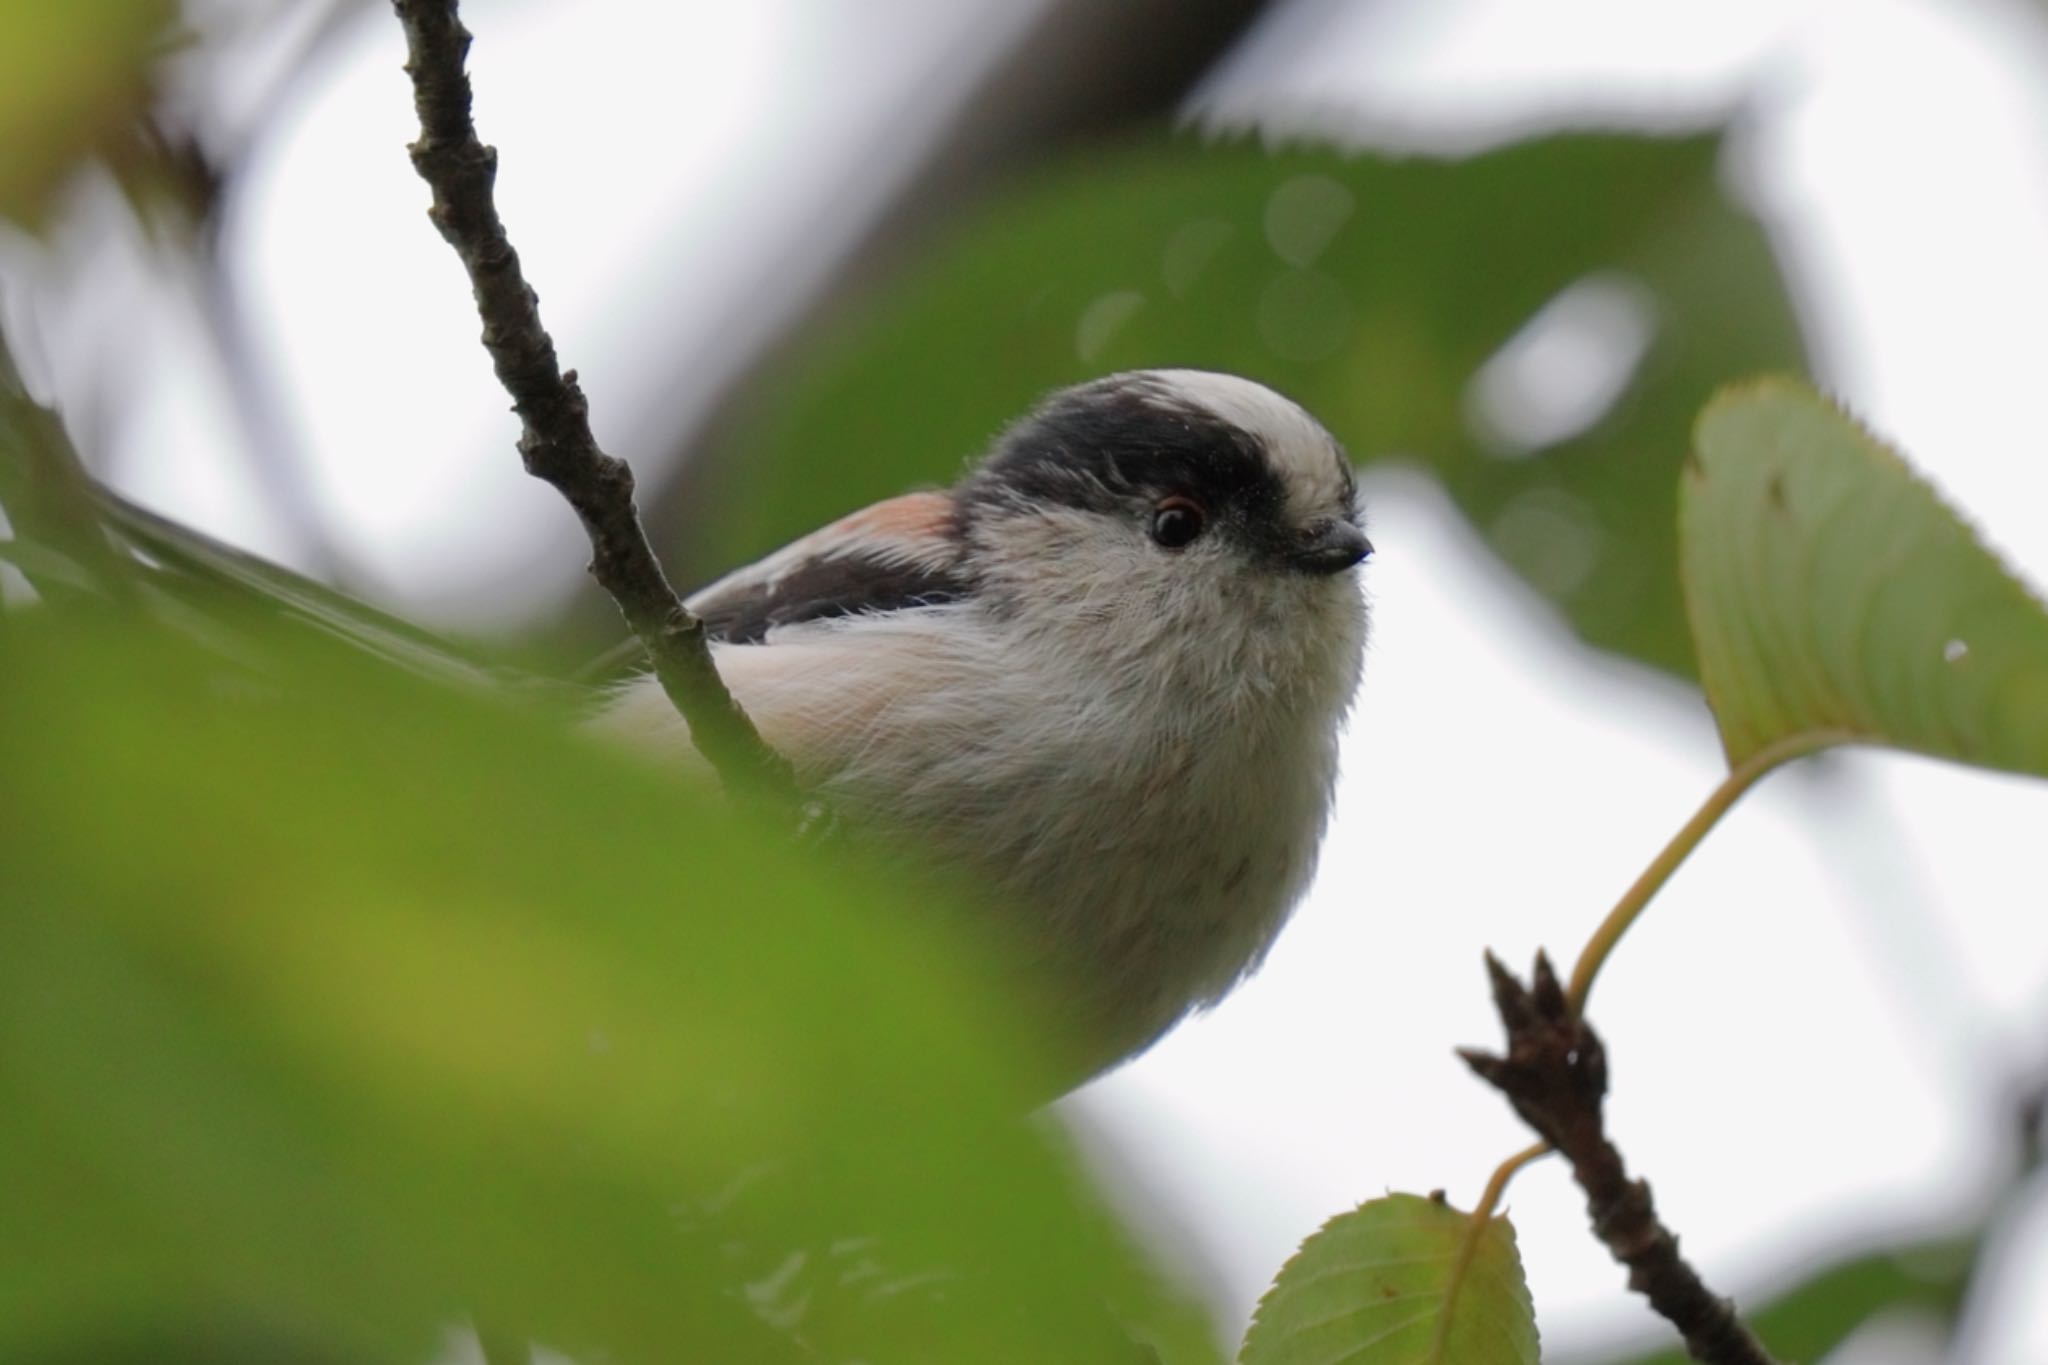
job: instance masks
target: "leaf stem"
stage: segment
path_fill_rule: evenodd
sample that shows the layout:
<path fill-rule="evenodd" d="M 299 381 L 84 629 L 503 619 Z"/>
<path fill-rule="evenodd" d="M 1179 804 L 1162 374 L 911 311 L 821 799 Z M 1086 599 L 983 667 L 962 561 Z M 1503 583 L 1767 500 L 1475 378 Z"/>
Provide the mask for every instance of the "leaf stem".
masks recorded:
<path fill-rule="evenodd" d="M 1651 900 L 1734 804 L 1765 774 L 1784 763 L 1826 747 L 1850 741 L 1856 737 L 1844 731 L 1813 731 L 1788 736 L 1757 750 L 1735 766 L 1625 892 L 1591 936 L 1576 961 L 1566 996 L 1573 1014 L 1582 1014 L 1593 984 L 1605 961 Z"/>
<path fill-rule="evenodd" d="M 1593 983 L 1608 957 L 1656 894 L 1733 805 L 1763 776 L 1785 762 L 1830 746 L 1852 741 L 1857 737 L 1847 731 L 1812 731 L 1785 737 L 1754 752 L 1734 767 L 1631 885 L 1599 925 L 1578 958 L 1565 999 L 1570 1017 L 1581 1017 Z M 1486 1227 L 1509 1182 L 1523 1168 L 1555 1150 L 1548 1141 L 1534 1144 L 1503 1161 L 1494 1171 L 1472 1213 L 1445 1288 L 1442 1311 L 1426 1362 L 1441 1362 L 1456 1300 Z"/>
<path fill-rule="evenodd" d="M 1443 1361 L 1457 1299 L 1485 1231 L 1510 1181 L 1524 1167 L 1552 1152 L 1553 1148 L 1546 1142 L 1538 1142 L 1502 1162 L 1492 1174 L 1469 1218 L 1446 1283 L 1441 1305 L 1441 1311 L 1425 1364 Z"/>

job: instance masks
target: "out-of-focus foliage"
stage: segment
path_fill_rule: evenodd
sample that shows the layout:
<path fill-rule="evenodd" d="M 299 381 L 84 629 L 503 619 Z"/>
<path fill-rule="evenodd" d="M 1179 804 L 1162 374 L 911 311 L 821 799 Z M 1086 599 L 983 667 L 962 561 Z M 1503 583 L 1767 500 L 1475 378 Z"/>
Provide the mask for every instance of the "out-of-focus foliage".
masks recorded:
<path fill-rule="evenodd" d="M 147 106 L 152 90 L 150 64 L 166 38 L 176 7 L 167 0 L 0 0 L 0 217 L 34 221 L 48 193 L 86 151 L 130 129 Z"/>
<path fill-rule="evenodd" d="M 1447 1325 L 1444 1306 L 1471 1217 L 1433 1199 L 1397 1193 L 1372 1201 L 1330 1220 L 1291 1258 L 1259 1306 L 1240 1358 L 1243 1365 L 1324 1365 L 1337 1360 L 1362 1365 L 1536 1365 L 1539 1356 L 1536 1323 L 1511 1225 L 1504 1216 L 1490 1219 L 1458 1289 Z"/>
<path fill-rule="evenodd" d="M 1411 458 L 1432 469 L 1496 550 L 1593 642 L 1683 674 L 1692 670 L 1675 569 L 1675 482 L 1696 410 L 1729 376 L 1799 364 L 1800 342 L 1761 230 L 1727 202 L 1715 177 L 1719 140 L 1602 136 L 1543 139 L 1463 161 L 1200 143 L 1188 137 L 1097 152 L 998 204 L 758 395 L 760 421 L 739 435 L 725 464 L 732 481 L 693 567 L 702 573 L 768 549 L 864 500 L 951 478 L 1045 389 L 1123 367 L 1174 365 L 1227 369 L 1269 382 L 1309 405 L 1362 461 Z M 1583 388 L 1581 412 L 1550 410 Z"/>
<path fill-rule="evenodd" d="M 2048 611 L 1898 457 L 1814 394 L 1791 382 L 1771 381 L 1729 391 L 1701 416 L 1695 456 L 1685 470 L 1681 517 L 1684 581 L 1704 682 L 1732 766 L 1777 744 L 1872 742 L 1985 766 L 2048 776 Z"/>
<path fill-rule="evenodd" d="M 297 626 L 335 637 L 418 676 L 520 689 L 539 696 L 540 681 L 493 668 L 462 655 L 449 641 L 312 580 L 135 505 L 105 489 L 96 489 L 92 509 L 108 535 L 151 565 L 144 590 L 160 612 L 181 613 L 188 623 L 203 622 L 216 638 L 227 623 L 217 609 L 226 601 L 262 616 L 266 627 Z M 575 702 L 578 694 L 564 689 L 564 700 Z"/>
<path fill-rule="evenodd" d="M 1134 1348 L 1103 1305 L 1156 1306 L 1179 1343 L 1173 1359 L 1204 1358 L 1188 1312 L 1160 1295 L 1054 1144 L 1018 1118 L 1044 1077 L 972 951 L 930 898 L 881 895 L 855 868 L 816 866 L 704 793 L 617 758 L 499 700 L 419 682 L 323 636 L 241 621 L 236 638 L 262 644 L 260 668 L 230 664 L 141 617 L 69 624 L 18 617 L 7 624 L 0 692 L 0 1184 L 0 1358 L 152 1349 L 185 1337 L 299 1343 L 319 1359 L 416 1361 L 465 1313 L 554 1344 L 636 1360 L 871 1358 L 1130 1360 Z"/>
<path fill-rule="evenodd" d="M 55 415 L 34 401 L 24 388 L 4 346 L 0 346 L 0 507 L 13 534 L 0 541 L 0 559 L 27 574 L 45 596 L 59 601 L 110 593 L 125 574 L 91 513 L 92 487 Z"/>
<path fill-rule="evenodd" d="M 88 489 L 10 372 L 0 393 L 0 558 L 22 566 L 43 600 L 0 630 L 0 1358 L 419 1361 L 464 1317 L 603 1359 L 1136 1360 L 1147 1336 L 1167 1362 L 1212 1360 L 1203 1314 L 1160 1286 L 1050 1135 L 1019 1120 L 1055 1069 L 936 891 L 910 890 L 808 855 L 700 793 L 579 743 L 562 723 L 471 685 L 496 679 L 400 622 Z M 1136 365 L 1235 369 L 1301 397 L 1366 461 L 1412 459 L 1436 474 L 1495 550 L 1593 642 L 1682 674 L 1695 667 L 1679 586 L 1678 472 L 1697 407 L 1727 376 L 1800 363 L 1799 341 L 1766 240 L 1719 188 L 1716 138 L 1554 137 L 1459 161 L 1164 139 L 1095 151 L 993 205 L 892 291 L 814 342 L 788 377 L 761 387 L 694 568 L 726 567 L 870 498 L 948 479 L 1045 388 Z M 2048 649 L 2038 607 L 1891 456 L 1810 396 L 1780 384 L 1726 398 L 1705 417 L 1686 498 L 1685 562 L 1708 687 L 1735 759 L 1817 726 L 1991 765 L 2043 771 Z M 0 0 L 0 216 L 31 222 L 77 160 L 136 131 L 174 8 L 163 0 Z M 1412 1359 L 1431 1348 L 1462 1215 L 1397 1195 L 1331 1220 L 1282 1271 L 1245 1344 L 1245 1362 Z M 1765 1303 L 1756 1326 L 1787 1357 L 1813 1359 L 1889 1308 L 1954 1314 L 1972 1247 L 1852 1258 Z M 1538 1343 L 1511 1228 L 1491 1225 L 1443 1341 L 1445 1360 L 1529 1365 Z"/>
<path fill-rule="evenodd" d="M 1962 1307 L 1976 1248 L 1975 1238 L 1920 1243 L 1861 1253 L 1824 1269 L 1754 1305 L 1740 1303 L 1744 1318 L 1777 1360 L 1802 1362 L 1820 1361 L 1866 1323 L 1888 1314 L 1922 1314 L 1952 1328 Z M 1631 1358 L 1626 1365 L 1685 1365 L 1690 1358 L 1683 1350 L 1671 1349 Z"/>

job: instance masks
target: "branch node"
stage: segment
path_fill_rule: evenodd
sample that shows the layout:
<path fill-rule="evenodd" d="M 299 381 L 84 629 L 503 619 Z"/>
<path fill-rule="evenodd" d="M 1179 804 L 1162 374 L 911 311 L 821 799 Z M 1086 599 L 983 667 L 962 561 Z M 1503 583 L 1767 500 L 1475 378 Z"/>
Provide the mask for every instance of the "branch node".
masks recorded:
<path fill-rule="evenodd" d="M 1574 1177 L 1585 1192 L 1592 1231 L 1629 1272 L 1629 1284 L 1677 1328 L 1694 1358 L 1712 1365 L 1776 1365 L 1737 1315 L 1731 1302 L 1713 1294 L 1678 1252 L 1678 1240 L 1657 1218 L 1647 1182 L 1629 1177 L 1621 1154 L 1605 1134 L 1603 1106 L 1609 1078 L 1603 1044 L 1591 1027 L 1575 1012 L 1546 956 L 1539 953 L 1527 988 L 1488 953 L 1487 963 L 1497 1010 L 1508 1033 L 1504 1055 L 1460 1049 L 1460 1055 L 1483 1080 L 1502 1092 L 1522 1119 L 1570 1162 Z"/>

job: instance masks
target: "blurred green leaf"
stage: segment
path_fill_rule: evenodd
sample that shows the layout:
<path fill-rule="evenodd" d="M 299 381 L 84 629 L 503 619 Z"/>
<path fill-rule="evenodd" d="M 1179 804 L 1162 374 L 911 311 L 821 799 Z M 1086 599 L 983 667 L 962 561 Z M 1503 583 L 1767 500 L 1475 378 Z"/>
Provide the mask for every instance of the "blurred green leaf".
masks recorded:
<path fill-rule="evenodd" d="M 55 584 L 70 592 L 85 596 L 98 592 L 98 585 L 89 573 L 73 559 L 55 549 L 37 542 L 18 539 L 0 539 L 0 562 L 14 567 L 33 583 L 44 585 Z"/>
<path fill-rule="evenodd" d="M 617 1361 L 830 1359 L 1131 1360 L 1131 1342 L 1102 1304 L 1154 1302 L 1183 1325 L 1191 1313 L 1152 1281 L 1049 1133 L 1018 1121 L 1046 1066 L 947 909 L 915 886 L 885 898 L 859 867 L 818 865 L 704 794 L 493 699 L 424 684 L 315 634 L 270 637 L 261 679 L 139 625 L 115 630 L 24 619 L 9 630 L 0 714 L 0 1358 L 72 1358 L 121 1343 L 219 1339 L 305 1343 L 304 1357 L 417 1362 L 469 1312 L 505 1331 Z"/>
<path fill-rule="evenodd" d="M 863 502 L 921 483 L 946 482 L 1045 389 L 1118 368 L 1175 365 L 1233 370 L 1275 385 L 1314 409 L 1362 462 L 1408 457 L 1432 469 L 1490 543 L 1591 641 L 1684 674 L 1692 670 L 1675 571 L 1674 490 L 1693 414 L 1728 375 L 1801 363 L 1797 333 L 1762 231 L 1727 202 L 1717 181 L 1718 140 L 1585 136 L 1532 141 L 1463 161 L 1203 143 L 1185 138 L 1103 150 L 1058 170 L 981 214 L 899 286 L 816 341 L 781 380 L 762 387 L 722 466 L 735 474 L 695 537 L 697 577 L 773 547 Z M 1533 355 L 1475 386 L 1475 374 L 1552 302 Z M 1607 369 L 1621 393 L 1604 413 L 1591 389 Z M 1588 400 L 1584 431 L 1559 417 L 1575 394 Z"/>
<path fill-rule="evenodd" d="M 1491 1218 L 1457 1295 L 1451 1322 L 1439 1341 L 1445 1294 L 1470 1217 L 1436 1200 L 1400 1193 L 1369 1202 L 1324 1224 L 1287 1263 L 1259 1306 L 1240 1357 L 1242 1365 L 1325 1365 L 1336 1360 L 1358 1365 L 1423 1365 L 1536 1365 L 1538 1334 L 1511 1223 L 1504 1217 Z"/>
<path fill-rule="evenodd" d="M 488 686 L 540 685 L 539 679 L 520 679 L 492 669 L 446 639 L 318 582 L 134 504 L 103 486 L 91 487 L 91 506 L 105 527 L 153 569 L 147 580 L 158 593 L 158 607 L 175 620 L 190 620 L 192 615 L 217 616 L 219 607 L 229 604 L 264 621 L 266 631 L 288 622 L 323 632 L 423 678 Z"/>
<path fill-rule="evenodd" d="M 0 0 L 0 218 L 34 219 L 45 196 L 79 158 L 134 121 L 147 106 L 151 94 L 150 66 L 175 16 L 175 6 L 167 0 Z"/>
<path fill-rule="evenodd" d="M 1871 742 L 2000 769 L 2048 775 L 2048 613 L 1898 456 L 1812 392 L 1791 381 L 1767 380 L 1724 392 L 1702 414 L 1680 501 L 1683 577 L 1705 685 L 1732 767 L 1777 746 L 1808 749 L 1832 743 Z"/>
<path fill-rule="evenodd" d="M 1743 1304 L 1743 1317 L 1777 1360 L 1819 1362 L 1859 1328 L 1884 1313 L 1906 1311 L 1934 1314 L 1950 1324 L 1960 1312 L 1976 1247 L 1975 1239 L 1935 1241 L 1865 1252 L 1814 1273 L 1796 1285 L 1771 1296 L 1753 1309 Z M 1669 1349 L 1617 1361 L 1614 1365 L 1684 1365 L 1691 1358 L 1681 1349 Z"/>
<path fill-rule="evenodd" d="M 0 337 L 0 509 L 13 536 L 5 556 L 46 598 L 126 598 L 130 568 L 109 540 L 96 510 L 94 487 L 58 417 L 31 397 L 21 380 L 4 340 Z"/>

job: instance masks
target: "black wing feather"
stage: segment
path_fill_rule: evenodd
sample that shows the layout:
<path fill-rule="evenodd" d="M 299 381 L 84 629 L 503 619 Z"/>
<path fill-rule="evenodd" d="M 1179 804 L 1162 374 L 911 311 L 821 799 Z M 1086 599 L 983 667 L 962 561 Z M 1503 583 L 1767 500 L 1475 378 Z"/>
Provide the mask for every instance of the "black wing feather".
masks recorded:
<path fill-rule="evenodd" d="M 769 580 L 736 582 L 691 601 L 692 610 L 704 621 L 711 640 L 737 644 L 761 644 L 771 628 L 865 613 L 889 612 L 955 602 L 967 596 L 970 586 L 954 565 L 919 564 L 895 555 L 850 552 L 810 559 Z"/>

